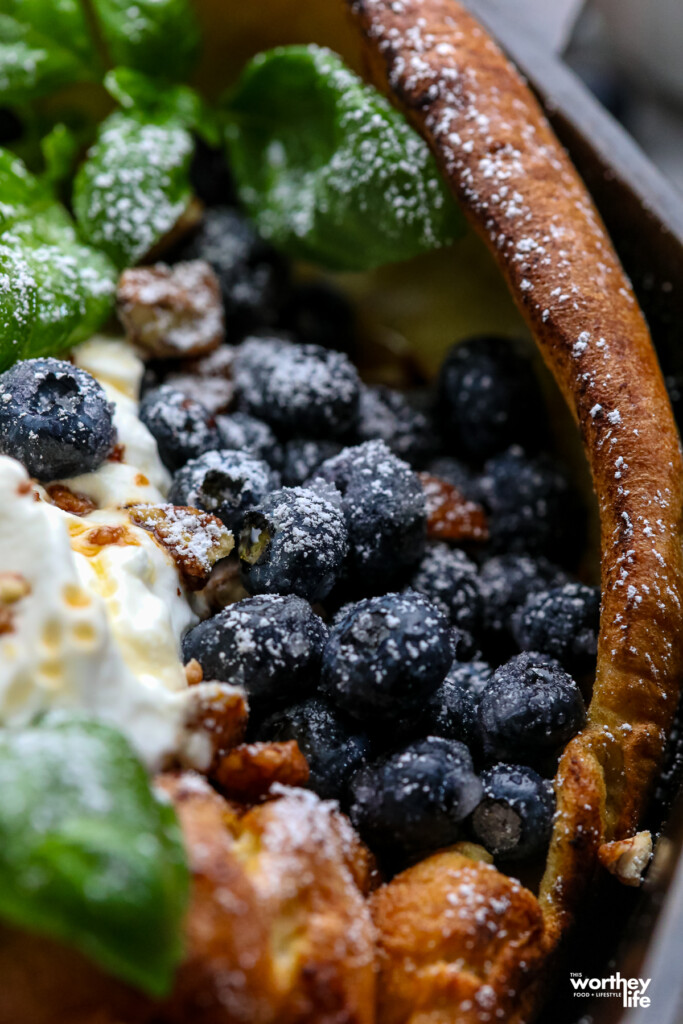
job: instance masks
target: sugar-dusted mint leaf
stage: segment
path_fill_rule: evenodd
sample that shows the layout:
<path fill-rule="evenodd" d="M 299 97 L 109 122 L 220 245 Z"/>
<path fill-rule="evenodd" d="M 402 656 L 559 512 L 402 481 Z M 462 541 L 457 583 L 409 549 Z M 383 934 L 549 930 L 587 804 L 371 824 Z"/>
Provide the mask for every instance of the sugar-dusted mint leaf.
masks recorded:
<path fill-rule="evenodd" d="M 151 120 L 174 118 L 185 127 L 198 133 L 212 146 L 219 147 L 221 143 L 221 128 L 218 116 L 208 106 L 198 92 L 189 86 L 174 84 L 162 79 L 152 77 L 133 68 L 119 67 L 107 73 L 104 80 L 105 88 L 124 111 L 144 112 L 145 116 Z"/>
<path fill-rule="evenodd" d="M 4 105 L 11 105 L 44 95 L 66 84 L 92 79 L 97 76 L 99 65 L 81 0 L 2 0 L 0 7 L 0 94 Z"/>
<path fill-rule="evenodd" d="M 98 722 L 61 718 L 48 718 L 21 731 L 0 730 L 0 917 L 21 928 L 45 934 L 74 947 L 114 975 L 157 997 L 170 989 L 175 968 L 182 953 L 181 927 L 188 896 L 188 873 L 180 829 L 172 807 L 153 792 L 145 771 L 121 734 Z"/>
<path fill-rule="evenodd" d="M 98 29 L 112 64 L 129 66 L 173 80 L 180 80 L 191 70 L 199 54 L 201 37 L 199 23 L 191 0 L 90 0 L 98 25 Z"/>
<path fill-rule="evenodd" d="M 139 114 L 116 112 L 103 121 L 97 137 L 76 177 L 72 202 L 82 238 L 106 253 L 120 269 L 136 263 L 171 229 L 186 210 L 192 196 L 189 171 L 194 145 L 190 132 L 176 118 L 165 118 L 154 121 L 144 120 Z"/>
<path fill-rule="evenodd" d="M 335 269 L 360 270 L 408 258 L 451 242 L 463 229 L 463 219 L 440 176 L 434 159 L 423 140 L 376 90 L 364 84 L 335 54 L 315 46 L 288 46 L 261 53 L 250 61 L 227 101 L 227 145 L 240 196 L 262 234 L 294 256 L 314 261 Z"/>
<path fill-rule="evenodd" d="M 55 200 L 47 184 L 35 178 L 13 154 L 0 148 L 0 371 L 18 359 L 57 353 L 89 336 L 105 322 L 112 310 L 116 276 L 116 270 L 105 255 L 79 242 L 68 212 Z"/>

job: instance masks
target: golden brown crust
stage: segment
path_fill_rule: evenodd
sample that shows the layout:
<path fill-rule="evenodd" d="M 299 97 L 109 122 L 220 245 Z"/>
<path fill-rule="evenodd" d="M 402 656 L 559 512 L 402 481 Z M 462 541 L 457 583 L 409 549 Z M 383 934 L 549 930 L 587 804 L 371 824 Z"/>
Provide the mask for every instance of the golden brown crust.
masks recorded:
<path fill-rule="evenodd" d="M 303 786 L 308 782 L 309 774 L 308 764 L 295 741 L 269 743 L 261 742 L 240 745 L 229 751 L 220 759 L 211 773 L 212 781 L 228 799 L 253 803 L 264 797 L 275 783 L 290 786 Z"/>
<path fill-rule="evenodd" d="M 548 951 L 556 944 L 594 870 L 600 843 L 629 836 L 635 828 L 661 756 L 663 741 L 675 708 L 679 687 L 682 580 L 681 541 L 682 468 L 678 438 L 666 392 L 645 321 L 591 199 L 525 83 L 481 27 L 453 0 L 350 0 L 351 11 L 362 34 L 371 78 L 397 102 L 430 145 L 445 176 L 472 223 L 490 247 L 579 425 L 600 509 L 603 597 L 597 671 L 587 728 L 564 752 L 557 778 L 559 812 L 541 892 Z"/>

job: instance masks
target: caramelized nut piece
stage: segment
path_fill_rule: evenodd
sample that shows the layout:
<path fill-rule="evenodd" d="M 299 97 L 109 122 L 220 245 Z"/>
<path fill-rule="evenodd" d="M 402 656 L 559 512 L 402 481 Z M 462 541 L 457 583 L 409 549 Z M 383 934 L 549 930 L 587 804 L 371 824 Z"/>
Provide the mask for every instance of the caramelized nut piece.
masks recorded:
<path fill-rule="evenodd" d="M 602 865 L 624 884 L 629 886 L 636 887 L 641 885 L 643 873 L 650 860 L 652 852 L 652 839 L 650 831 L 642 831 L 629 838 L 602 844 L 598 851 L 598 857 Z"/>
<path fill-rule="evenodd" d="M 119 281 L 117 294 L 118 312 L 129 339 L 159 357 L 182 357 L 202 355 L 216 348 L 224 338 L 223 313 L 218 279 L 207 261 L 197 260 L 177 264 L 172 267 L 160 263 L 153 266 L 132 268 L 123 272 Z"/>
<path fill-rule="evenodd" d="M 199 662 L 193 658 L 184 667 L 187 682 L 189 686 L 193 686 L 197 685 L 203 681 L 203 671 Z"/>
<path fill-rule="evenodd" d="M 128 510 L 132 523 L 152 533 L 159 544 L 165 548 L 173 557 L 187 587 L 191 590 L 200 589 L 208 580 L 213 566 L 232 552 L 235 538 L 218 518 L 208 513 L 189 507 L 166 504 L 162 505 L 131 505 Z"/>
<path fill-rule="evenodd" d="M 486 541 L 489 535 L 488 526 L 484 509 L 478 504 L 467 499 L 457 488 L 438 477 L 425 473 L 419 473 L 426 499 L 427 509 L 427 531 L 430 538 L 455 541 Z"/>
<path fill-rule="evenodd" d="M 202 772 L 208 772 L 224 757 L 225 752 L 243 741 L 248 715 L 248 707 L 244 691 L 228 684 L 213 682 L 203 682 L 191 687 L 184 695 L 186 702 L 185 716 L 178 745 L 178 760 L 183 767 L 195 769 Z"/>
<path fill-rule="evenodd" d="M 295 740 L 285 742 L 244 744 L 229 751 L 217 764 L 212 774 L 212 779 L 227 798 L 240 801 L 255 802 L 267 794 L 274 782 L 289 786 L 304 786 L 309 779 L 309 767 Z"/>
<path fill-rule="evenodd" d="M 57 483 L 53 483 L 46 486 L 46 491 L 49 497 L 56 506 L 62 510 L 77 516 L 84 516 L 93 511 L 97 506 L 88 496 L 72 491 L 65 485 Z"/>
<path fill-rule="evenodd" d="M 19 574 L 12 572 L 0 572 L 0 635 L 13 631 L 13 617 L 12 606 L 30 593 L 31 587 L 29 581 Z"/>

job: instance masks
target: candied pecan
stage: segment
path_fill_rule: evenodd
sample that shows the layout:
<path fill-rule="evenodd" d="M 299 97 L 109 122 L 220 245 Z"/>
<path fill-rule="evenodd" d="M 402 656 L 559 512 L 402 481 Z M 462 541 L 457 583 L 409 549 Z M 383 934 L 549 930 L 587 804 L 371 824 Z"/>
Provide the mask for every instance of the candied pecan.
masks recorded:
<path fill-rule="evenodd" d="M 208 580 L 214 565 L 229 554 L 234 546 L 234 539 L 231 533 L 217 517 L 194 508 L 169 504 L 157 505 L 131 505 L 128 510 L 132 523 L 152 533 L 156 539 L 173 557 L 187 587 L 191 590 L 200 589 Z"/>
<path fill-rule="evenodd" d="M 161 263 L 151 266 L 131 268 L 123 272 L 119 281 L 117 293 L 118 312 L 129 339 L 159 357 L 184 357 L 204 354 L 216 348 L 224 338 L 223 313 L 218 279 L 207 261 L 195 260 L 170 266 Z"/>
<path fill-rule="evenodd" d="M 309 766 L 296 741 L 292 740 L 284 742 L 243 744 L 232 749 L 219 760 L 212 773 L 212 779 L 228 799 L 253 802 L 266 795 L 274 783 L 291 786 L 304 786 L 309 779 Z"/>
<path fill-rule="evenodd" d="M 63 484 L 55 483 L 47 485 L 46 490 L 47 494 L 55 505 L 62 510 L 77 516 L 84 516 L 96 509 L 96 504 L 86 495 L 76 492 L 71 491 L 69 487 Z"/>

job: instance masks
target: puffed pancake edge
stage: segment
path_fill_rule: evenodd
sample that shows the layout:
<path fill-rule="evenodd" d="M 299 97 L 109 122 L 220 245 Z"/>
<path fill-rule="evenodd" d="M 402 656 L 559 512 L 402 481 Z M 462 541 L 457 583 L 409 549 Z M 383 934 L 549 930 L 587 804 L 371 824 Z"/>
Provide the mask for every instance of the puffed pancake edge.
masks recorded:
<path fill-rule="evenodd" d="M 507 1021 L 527 1021 L 540 992 L 540 981 L 596 870 L 599 845 L 633 835 L 657 771 L 678 698 L 680 681 L 683 573 L 681 546 L 682 466 L 678 434 L 647 325 L 594 204 L 526 83 L 483 29 L 455 0 L 346 0 L 361 35 L 368 76 L 403 111 L 431 147 L 444 176 L 471 223 L 490 248 L 579 426 L 600 510 L 602 604 L 596 678 L 586 728 L 566 748 L 555 780 L 558 813 L 539 897 L 544 926 L 534 939 L 539 955 L 523 976 L 513 1000 L 486 973 L 474 968 L 485 1003 L 466 1012 L 427 1009 L 408 986 L 379 1017 L 386 1024 L 434 1024 L 448 1020 L 495 1021 L 501 1008 Z M 471 969 L 469 949 L 454 943 L 440 969 L 465 977 Z M 396 939 L 396 919 L 379 916 L 380 943 L 384 950 Z M 486 908 L 490 905 L 490 874 L 481 872 L 481 880 L 470 879 Z M 430 893 L 438 883 L 438 859 L 432 858 L 420 871 L 434 867 Z M 446 872 L 440 882 L 444 900 L 451 884 Z M 406 874 L 388 886 L 405 887 Z M 507 914 L 500 914 L 499 926 L 507 929 Z"/>

